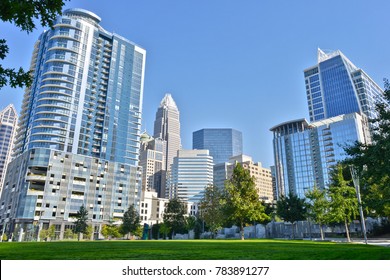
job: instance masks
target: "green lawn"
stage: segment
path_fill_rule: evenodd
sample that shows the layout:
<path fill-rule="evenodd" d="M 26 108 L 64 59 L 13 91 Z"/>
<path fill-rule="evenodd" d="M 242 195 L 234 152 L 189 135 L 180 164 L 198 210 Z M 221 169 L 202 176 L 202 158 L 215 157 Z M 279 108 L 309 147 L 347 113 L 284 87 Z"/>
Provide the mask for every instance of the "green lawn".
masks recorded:
<path fill-rule="evenodd" d="M 0 260 L 8 260 L 126 260 L 134 259 L 145 260 L 226 260 L 327 260 L 390 260 L 390 248 L 371 245 L 324 242 L 277 240 L 192 240 L 190 241 L 105 241 L 39 242 L 28 242 L 24 243 L 10 242 L 0 243 Z"/>

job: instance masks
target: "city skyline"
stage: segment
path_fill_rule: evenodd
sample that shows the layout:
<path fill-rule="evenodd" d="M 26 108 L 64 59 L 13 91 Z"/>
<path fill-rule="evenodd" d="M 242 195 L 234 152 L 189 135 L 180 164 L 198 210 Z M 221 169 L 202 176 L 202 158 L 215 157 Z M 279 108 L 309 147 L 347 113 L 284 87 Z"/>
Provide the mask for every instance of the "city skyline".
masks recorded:
<path fill-rule="evenodd" d="M 192 132 L 204 128 L 233 127 L 243 132 L 244 152 L 267 167 L 273 164 L 272 135 L 268 128 L 287 119 L 309 118 L 305 96 L 305 85 L 302 81 L 303 71 L 315 63 L 317 48 L 340 50 L 358 66 L 363 69 L 382 87 L 382 78 L 390 77 L 389 72 L 384 66 L 390 64 L 390 56 L 385 47 L 387 41 L 384 21 L 386 8 L 390 6 L 387 1 L 377 1 L 371 4 L 364 1 L 329 1 L 326 6 L 306 1 L 296 3 L 283 2 L 283 10 L 277 4 L 252 1 L 244 3 L 222 1 L 187 3 L 172 1 L 161 3 L 130 3 L 118 1 L 118 5 L 109 6 L 102 1 L 75 1 L 66 2 L 65 8 L 84 8 L 100 15 L 106 28 L 133 40 L 148 50 L 144 95 L 142 128 L 152 132 L 155 109 L 166 92 L 171 92 L 181 112 L 181 123 L 183 148 L 191 148 Z M 44 28 L 40 28 L 28 35 L 7 23 L 0 23 L 11 50 L 4 66 L 28 68 L 34 43 Z M 3 88 L 0 92 L 0 109 L 5 107 L 12 102 L 19 113 L 23 90 Z M 333 9 L 337 2 L 338 9 Z"/>

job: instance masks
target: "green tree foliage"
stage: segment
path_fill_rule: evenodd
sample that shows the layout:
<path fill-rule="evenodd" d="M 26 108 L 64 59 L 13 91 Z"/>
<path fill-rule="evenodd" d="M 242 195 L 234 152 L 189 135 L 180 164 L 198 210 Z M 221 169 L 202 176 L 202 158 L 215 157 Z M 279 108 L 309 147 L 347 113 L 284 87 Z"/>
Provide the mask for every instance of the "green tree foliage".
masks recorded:
<path fill-rule="evenodd" d="M 34 19 L 38 19 L 42 26 L 52 26 L 57 16 L 61 14 L 64 3 L 67 0 L 49 0 L 45 1 L 37 0 L 2 0 L 0 7 L 0 20 L 13 24 L 28 33 L 32 32 L 36 27 Z M 31 77 L 29 72 L 25 72 L 21 67 L 17 70 L 10 68 L 4 68 L 0 62 L 0 90 L 4 85 L 9 85 L 12 87 L 16 87 L 31 86 Z M 9 51 L 6 40 L 0 38 L 0 61 L 4 60 Z"/>
<path fill-rule="evenodd" d="M 171 228 L 165 223 L 161 224 L 160 223 L 159 232 L 163 235 L 164 239 L 167 239 L 167 237 L 169 233 L 171 230 Z"/>
<path fill-rule="evenodd" d="M 194 229 L 196 224 L 196 217 L 191 215 L 186 217 L 185 218 L 185 227 L 187 231 L 188 232 Z"/>
<path fill-rule="evenodd" d="M 76 215 L 76 221 L 74 222 L 75 226 L 74 231 L 78 236 L 78 241 L 80 241 L 81 234 L 87 234 L 87 230 L 88 224 L 87 225 L 88 216 L 88 212 L 84 206 L 85 205 L 82 205 Z"/>
<path fill-rule="evenodd" d="M 116 225 L 112 223 L 108 223 L 110 224 L 105 224 L 102 226 L 101 233 L 106 239 L 117 238 L 121 237 L 122 235 L 120 232 L 119 227 Z"/>
<path fill-rule="evenodd" d="M 83 238 L 87 240 L 90 240 L 93 234 L 93 229 L 92 225 L 88 225 L 86 231 L 84 235 L 83 233 Z"/>
<path fill-rule="evenodd" d="M 328 212 L 329 204 L 329 200 L 328 202 L 326 191 L 320 189 L 315 186 L 313 189 L 306 192 L 305 195 L 309 202 L 307 205 L 308 215 L 313 221 L 319 224 L 321 236 L 321 239 L 324 240 L 323 225 L 327 224 L 328 218 L 327 214 Z"/>
<path fill-rule="evenodd" d="M 51 225 L 48 229 L 44 229 L 40 230 L 39 235 L 40 240 L 49 241 L 51 241 L 55 236 L 55 225 Z"/>
<path fill-rule="evenodd" d="M 346 164 L 352 164 L 358 171 L 361 183 L 362 200 L 364 204 L 370 211 L 370 215 L 377 216 L 384 216 L 390 218 L 390 129 L 390 83 L 385 79 L 385 91 L 386 103 L 380 103 L 375 106 L 378 113 L 379 117 L 370 121 L 373 129 L 372 143 L 366 144 L 356 142 L 354 145 L 346 147 L 345 150 L 349 158 L 343 162 Z"/>
<path fill-rule="evenodd" d="M 137 210 L 133 204 L 132 204 L 124 214 L 122 222 L 121 231 L 124 235 L 127 234 L 135 235 L 135 233 L 140 225 L 140 216 Z"/>
<path fill-rule="evenodd" d="M 244 240 L 244 227 L 246 223 L 261 222 L 269 218 L 265 213 L 264 207 L 260 200 L 255 187 L 255 182 L 249 171 L 243 168 L 241 164 L 237 163 L 233 171 L 232 177 L 225 182 L 225 202 L 224 211 L 226 218 L 236 225 L 240 227 L 241 239 Z"/>
<path fill-rule="evenodd" d="M 186 230 L 186 226 L 185 216 L 187 213 L 185 204 L 178 199 L 174 198 L 169 201 L 164 213 L 163 220 L 166 225 L 171 229 L 172 237 L 177 233 L 184 233 Z"/>
<path fill-rule="evenodd" d="M 64 239 L 74 239 L 75 237 L 75 235 L 73 231 L 69 228 L 65 230 L 64 233 Z"/>
<path fill-rule="evenodd" d="M 199 205 L 200 215 L 207 225 L 212 234 L 213 239 L 216 233 L 222 226 L 225 218 L 224 213 L 224 206 L 225 202 L 222 190 L 221 190 L 215 186 L 211 185 L 207 186 L 204 192 L 204 195 Z"/>
<path fill-rule="evenodd" d="M 277 202 L 277 215 L 285 221 L 292 223 L 292 238 L 295 238 L 295 224 L 297 221 L 301 221 L 306 219 L 307 210 L 306 205 L 305 199 L 301 199 L 296 195 L 290 192 L 289 196 L 282 196 Z"/>
<path fill-rule="evenodd" d="M 330 202 L 329 203 L 329 222 L 344 223 L 348 241 L 350 242 L 349 225 L 354 218 L 358 215 L 358 203 L 355 188 L 350 186 L 351 182 L 346 180 L 343 173 L 347 174 L 344 167 L 339 163 L 331 173 L 329 190 L 328 190 Z"/>

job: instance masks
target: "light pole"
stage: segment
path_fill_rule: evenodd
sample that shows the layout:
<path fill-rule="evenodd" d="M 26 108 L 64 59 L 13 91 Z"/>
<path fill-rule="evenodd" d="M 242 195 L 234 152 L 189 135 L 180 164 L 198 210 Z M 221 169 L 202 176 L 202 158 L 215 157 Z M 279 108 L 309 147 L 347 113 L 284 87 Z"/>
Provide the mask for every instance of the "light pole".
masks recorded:
<path fill-rule="evenodd" d="M 359 208 L 359 209 L 361 220 L 362 229 L 364 237 L 365 243 L 365 244 L 369 243 L 367 241 L 366 229 L 364 216 L 362 206 L 360 194 L 360 191 L 359 178 L 357 173 L 356 170 L 353 165 L 349 165 L 352 178 L 356 191 Z"/>

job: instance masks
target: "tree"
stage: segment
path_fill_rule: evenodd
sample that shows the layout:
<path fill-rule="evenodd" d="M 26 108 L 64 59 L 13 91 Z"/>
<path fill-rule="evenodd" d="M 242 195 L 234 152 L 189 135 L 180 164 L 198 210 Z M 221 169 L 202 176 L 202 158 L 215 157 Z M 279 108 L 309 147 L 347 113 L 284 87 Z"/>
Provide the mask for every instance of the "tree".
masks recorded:
<path fill-rule="evenodd" d="M 82 205 L 79 210 L 76 214 L 76 221 L 74 222 L 75 226 L 74 231 L 78 236 L 78 241 L 80 241 L 81 234 L 87 234 L 87 229 L 88 225 L 87 222 L 88 216 L 88 212 L 84 206 L 85 205 Z"/>
<path fill-rule="evenodd" d="M 277 215 L 285 221 L 292 223 L 292 238 L 295 239 L 295 223 L 298 221 L 305 220 L 307 211 L 306 207 L 306 203 L 304 198 L 299 198 L 296 194 L 291 193 L 287 196 L 282 196 L 277 202 Z"/>
<path fill-rule="evenodd" d="M 344 169 L 342 165 L 339 163 L 331 173 L 329 190 L 328 191 L 330 200 L 329 205 L 329 222 L 344 223 L 348 242 L 350 242 L 349 225 L 358 213 L 358 205 L 355 188 L 348 185 L 352 183 L 344 179 L 343 171 Z"/>
<path fill-rule="evenodd" d="M 196 222 L 196 217 L 191 215 L 186 217 L 185 218 L 185 227 L 188 232 L 189 232 L 195 228 Z"/>
<path fill-rule="evenodd" d="M 313 219 L 313 221 L 319 224 L 321 239 L 324 240 L 323 225 L 327 223 L 328 218 L 327 215 L 329 206 L 329 202 L 327 198 L 326 192 L 327 191 L 319 189 L 315 185 L 313 189 L 306 192 L 305 195 L 309 202 L 307 205 L 307 208 L 309 217 Z"/>
<path fill-rule="evenodd" d="M 217 186 L 210 185 L 205 188 L 204 195 L 199 205 L 200 213 L 201 218 L 204 220 L 212 234 L 213 239 L 216 233 L 222 226 L 225 218 L 224 215 L 224 200 L 223 193 Z"/>
<path fill-rule="evenodd" d="M 51 241 L 55 236 L 55 225 L 51 225 L 49 228 L 40 230 L 39 234 L 39 238 L 42 240 L 47 241 Z"/>
<path fill-rule="evenodd" d="M 129 234 L 135 235 L 135 233 L 140 225 L 140 216 L 138 212 L 134 206 L 134 204 L 132 204 L 124 214 L 123 219 L 123 223 L 121 227 L 121 230 L 123 234 Z"/>
<path fill-rule="evenodd" d="M 185 231 L 185 222 L 186 208 L 185 204 L 178 199 L 174 198 L 169 201 L 164 213 L 163 219 L 164 223 L 171 229 L 172 236 L 171 234 L 172 240 L 175 233 L 184 233 Z"/>
<path fill-rule="evenodd" d="M 14 24 L 22 30 L 28 33 L 32 32 L 36 27 L 34 19 L 39 19 L 41 26 L 52 26 L 57 16 L 61 14 L 63 5 L 66 0 L 52 0 L 48 1 L 32 0 L 2 0 L 0 7 L 0 20 Z M 16 87 L 31 86 L 31 77 L 29 72 L 25 72 L 21 67 L 17 70 L 10 68 L 4 68 L 0 62 L 0 89 L 4 86 L 8 84 L 12 87 Z M 4 60 L 9 51 L 9 49 L 4 39 L 0 39 L 0 60 Z"/>
<path fill-rule="evenodd" d="M 73 239 L 75 234 L 74 235 L 73 231 L 69 228 L 65 230 L 64 233 L 64 239 Z"/>
<path fill-rule="evenodd" d="M 360 178 L 361 184 L 362 201 L 369 209 L 372 215 L 390 217 L 390 131 L 390 84 L 388 80 L 385 80 L 385 102 L 376 105 L 376 110 L 378 114 L 377 118 L 370 120 L 372 132 L 372 143 L 365 143 L 355 142 L 354 145 L 344 147 L 348 157 L 342 164 L 352 165 L 358 170 L 358 174 Z"/>
<path fill-rule="evenodd" d="M 83 235 L 83 238 L 89 240 L 90 240 L 93 234 L 93 229 L 92 225 L 88 225 L 86 229 L 86 231 Z"/>
<path fill-rule="evenodd" d="M 241 240 L 244 240 L 244 224 L 252 222 L 261 222 L 269 218 L 265 213 L 265 209 L 260 200 L 257 191 L 256 191 L 254 178 L 250 176 L 249 170 L 244 169 L 240 163 L 237 163 L 233 171 L 231 179 L 226 181 L 225 186 L 225 192 L 224 196 L 226 202 L 224 208 L 224 212 L 228 220 L 240 227 Z"/>
<path fill-rule="evenodd" d="M 171 230 L 171 229 L 166 223 L 162 223 L 159 228 L 159 232 L 164 236 L 164 239 L 167 239 L 167 236 Z"/>
<path fill-rule="evenodd" d="M 104 224 L 102 227 L 101 234 L 107 239 L 114 238 L 118 238 L 122 236 L 120 232 L 119 231 L 119 227 L 111 222 L 108 224 Z"/>
<path fill-rule="evenodd" d="M 48 229 L 48 238 L 51 240 L 55 238 L 55 225 L 51 225 Z"/>

